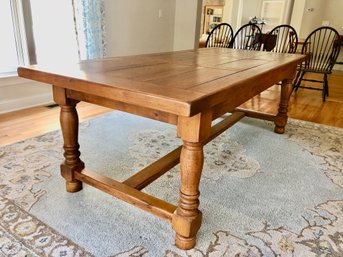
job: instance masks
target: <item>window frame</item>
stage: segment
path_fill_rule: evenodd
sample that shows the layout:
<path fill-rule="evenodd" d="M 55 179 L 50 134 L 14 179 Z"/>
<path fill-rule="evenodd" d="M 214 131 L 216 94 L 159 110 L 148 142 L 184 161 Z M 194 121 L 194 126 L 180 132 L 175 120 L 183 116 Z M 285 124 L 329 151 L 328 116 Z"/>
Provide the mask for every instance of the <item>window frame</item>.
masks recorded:
<path fill-rule="evenodd" d="M 22 0 L 7 0 L 11 2 L 10 3 L 12 20 L 12 24 L 14 36 L 15 40 L 18 65 L 24 65 L 29 64 L 29 57 L 27 40 L 26 36 L 25 23 L 24 11 L 23 7 Z M 0 78 L 12 77 L 17 76 L 17 71 L 15 70 L 13 71 L 0 73 Z"/>

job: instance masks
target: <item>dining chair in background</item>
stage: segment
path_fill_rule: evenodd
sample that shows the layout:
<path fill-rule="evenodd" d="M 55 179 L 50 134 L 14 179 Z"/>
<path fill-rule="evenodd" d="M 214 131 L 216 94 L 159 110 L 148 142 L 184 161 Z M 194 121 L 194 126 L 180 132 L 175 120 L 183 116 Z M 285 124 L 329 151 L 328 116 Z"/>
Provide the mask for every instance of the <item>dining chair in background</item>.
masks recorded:
<path fill-rule="evenodd" d="M 324 102 L 329 95 L 329 89 L 327 76 L 331 73 L 340 51 L 339 36 L 338 32 L 332 27 L 325 26 L 315 29 L 305 40 L 302 49 L 301 53 L 307 55 L 308 59 L 299 66 L 296 78 L 293 85 L 293 90 L 297 91 L 300 88 L 312 89 L 317 90 L 322 90 L 322 96 Z M 305 79 L 304 76 L 306 72 L 314 73 L 318 73 L 323 74 L 323 80 L 309 79 Z M 301 86 L 301 81 L 307 81 L 320 83 L 324 84 L 322 88 L 319 88 L 307 86 Z"/>
<path fill-rule="evenodd" d="M 244 25 L 236 32 L 230 45 L 231 48 L 238 49 L 254 50 L 258 50 L 260 49 L 260 45 L 255 39 L 257 34 L 262 34 L 261 30 L 258 25 L 252 24 L 248 24 Z"/>
<path fill-rule="evenodd" d="M 292 26 L 284 24 L 285 25 L 280 25 L 272 29 L 269 33 L 269 35 L 276 36 L 276 40 L 274 48 L 270 50 L 271 52 L 286 53 L 295 53 L 297 48 L 298 42 L 298 36 L 296 31 Z"/>
<path fill-rule="evenodd" d="M 228 48 L 232 40 L 233 36 L 233 30 L 231 26 L 227 23 L 221 23 L 212 29 L 207 39 L 205 47 L 221 47 Z"/>

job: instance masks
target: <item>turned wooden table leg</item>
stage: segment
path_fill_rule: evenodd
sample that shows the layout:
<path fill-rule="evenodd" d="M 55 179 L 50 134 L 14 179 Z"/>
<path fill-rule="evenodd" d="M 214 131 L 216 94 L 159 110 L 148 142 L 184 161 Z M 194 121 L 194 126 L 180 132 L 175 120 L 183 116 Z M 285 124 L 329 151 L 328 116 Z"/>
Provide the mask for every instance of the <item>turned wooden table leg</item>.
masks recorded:
<path fill-rule="evenodd" d="M 281 90 L 281 97 L 279 106 L 278 113 L 275 118 L 275 127 L 274 131 L 277 133 L 282 134 L 285 132 L 285 127 L 287 123 L 288 115 L 287 117 L 289 99 L 292 92 L 292 79 L 286 79 L 282 81 Z"/>
<path fill-rule="evenodd" d="M 179 202 L 178 207 L 174 213 L 172 219 L 172 226 L 176 233 L 176 237 L 175 242 L 177 247 L 185 250 L 193 248 L 196 242 L 196 235 L 201 226 L 202 218 L 202 212 L 198 209 L 199 205 L 199 186 L 204 159 L 203 148 L 203 142 L 209 137 L 211 130 L 211 119 L 212 117 L 210 113 L 201 113 L 192 117 L 179 117 L 178 126 L 178 134 L 183 140 L 183 145 L 180 157 L 181 181 Z"/>
<path fill-rule="evenodd" d="M 76 108 L 77 101 L 70 99 L 66 98 L 64 89 L 56 87 L 54 87 L 54 100 L 59 104 L 61 109 L 60 116 L 60 121 L 64 142 L 64 155 L 65 159 L 61 166 L 61 174 L 66 181 L 66 190 L 69 192 L 76 192 L 82 190 L 82 182 L 74 178 L 74 172 L 80 171 L 84 168 L 84 164 L 79 157 L 80 155 L 78 140 L 78 129 L 79 123 Z"/>
<path fill-rule="evenodd" d="M 200 194 L 198 190 L 199 186 L 204 157 L 203 154 L 203 145 L 200 143 L 192 143 L 184 141 L 180 157 L 181 179 L 181 184 L 179 204 L 177 209 L 173 216 L 172 223 L 173 227 L 176 232 L 176 246 L 182 249 L 190 249 L 194 247 L 196 242 L 196 235 L 201 225 L 202 217 L 202 213 L 198 210 L 199 202 L 198 198 Z"/>

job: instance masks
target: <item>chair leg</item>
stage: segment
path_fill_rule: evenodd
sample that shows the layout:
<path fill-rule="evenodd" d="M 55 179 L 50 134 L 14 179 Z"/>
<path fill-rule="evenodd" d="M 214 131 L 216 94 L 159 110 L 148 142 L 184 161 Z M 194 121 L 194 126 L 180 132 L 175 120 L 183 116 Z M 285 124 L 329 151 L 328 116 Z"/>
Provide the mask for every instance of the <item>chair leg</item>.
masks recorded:
<path fill-rule="evenodd" d="M 293 82 L 293 87 L 292 91 L 294 91 L 296 86 L 301 72 L 299 71 L 298 70 L 295 78 Z"/>
<path fill-rule="evenodd" d="M 295 91 L 297 91 L 300 85 L 302 80 L 305 73 L 305 71 L 299 71 L 296 78 L 294 86 Z"/>
<path fill-rule="evenodd" d="M 322 95 L 323 101 L 324 103 L 326 100 L 326 98 L 329 94 L 328 89 L 328 85 L 327 74 L 324 74 L 323 85 Z"/>
<path fill-rule="evenodd" d="M 323 83 L 322 96 L 323 102 L 325 102 L 327 94 L 326 90 L 327 90 L 326 86 L 325 75 L 324 73 L 323 78 Z"/>
<path fill-rule="evenodd" d="M 329 92 L 328 81 L 328 75 L 326 74 L 324 74 L 324 86 L 326 89 L 326 96 L 329 96 Z"/>

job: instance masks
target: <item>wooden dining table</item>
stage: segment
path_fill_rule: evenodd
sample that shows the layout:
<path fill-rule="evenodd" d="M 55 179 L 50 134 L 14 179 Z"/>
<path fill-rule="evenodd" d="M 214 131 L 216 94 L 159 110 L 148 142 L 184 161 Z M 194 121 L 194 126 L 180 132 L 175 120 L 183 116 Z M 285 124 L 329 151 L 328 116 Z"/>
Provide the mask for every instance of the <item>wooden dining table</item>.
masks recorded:
<path fill-rule="evenodd" d="M 220 48 L 204 48 L 193 50 L 99 59 L 84 61 L 76 65 L 58 64 L 25 66 L 18 68 L 18 76 L 52 85 L 54 101 L 60 106 L 60 121 L 64 142 L 64 161 L 60 166 L 61 174 L 66 182 L 66 191 L 76 192 L 82 189 L 82 183 L 86 183 L 163 219 L 171 223 L 176 233 L 175 241 L 177 248 L 190 249 L 195 246 L 197 233 L 202 224 L 202 213 L 199 209 L 199 187 L 204 158 L 203 146 L 241 119 L 246 116 L 274 121 L 276 133 L 284 133 L 287 120 L 287 109 L 297 65 L 304 60 L 305 56 L 297 54 L 287 54 Z M 175 125 L 177 129 L 176 135 L 182 139 L 183 145 L 123 181 L 119 181 L 86 169 L 84 163 L 80 158 L 78 138 L 78 117 L 76 106 L 79 101 L 84 101 Z M 141 191 L 145 187 L 172 168 L 180 162 L 180 189 L 178 205 L 172 204 Z M 243 103 L 282 80 L 279 108 L 275 115 L 256 112 L 238 108 Z M 212 127 L 212 121 L 225 114 L 225 118 Z M 214 210 L 203 210 L 209 212 Z"/>

